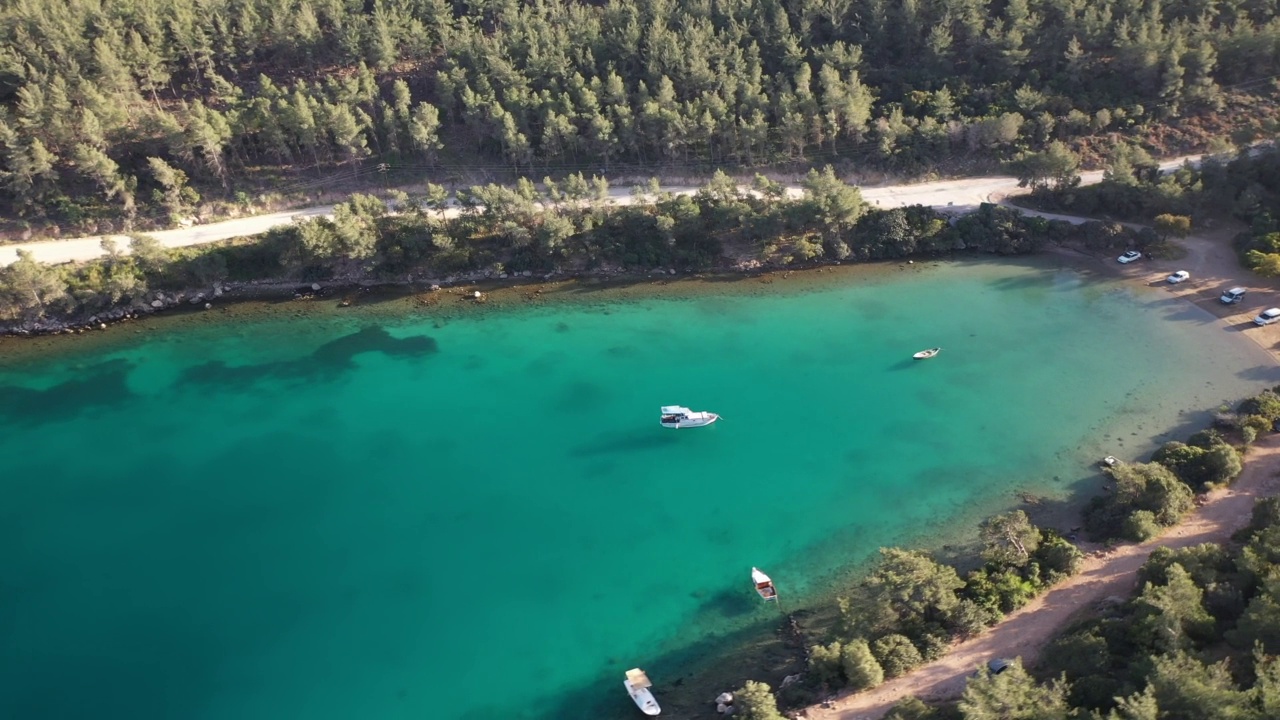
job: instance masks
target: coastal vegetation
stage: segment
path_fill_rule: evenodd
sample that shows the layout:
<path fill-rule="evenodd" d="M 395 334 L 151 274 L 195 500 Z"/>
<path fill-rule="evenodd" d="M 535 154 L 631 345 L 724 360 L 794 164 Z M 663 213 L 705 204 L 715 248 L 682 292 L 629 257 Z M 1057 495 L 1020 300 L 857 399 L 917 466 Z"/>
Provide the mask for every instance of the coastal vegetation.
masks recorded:
<path fill-rule="evenodd" d="M 0 9 L 0 203 L 7 215 L 87 233 L 168 224 L 205 206 L 249 207 L 261 191 L 307 191 L 326 183 L 385 178 L 388 171 L 417 180 L 464 172 L 563 176 L 638 167 L 739 167 L 852 159 L 857 165 L 917 174 L 937 166 L 1016 161 L 1050 171 L 1073 152 L 1092 159 L 1113 146 L 1112 133 L 1144 138 L 1161 153 L 1200 147 L 1216 136 L 1253 137 L 1273 115 L 1274 76 L 1280 66 L 1280 33 L 1272 2 L 1214 5 L 1118 1 L 1014 0 L 993 6 L 962 0 L 894 6 L 878 0 L 638 0 L 464 3 L 441 0 L 164 1 L 46 3 L 20 0 Z"/>
<path fill-rule="evenodd" d="M 997 672 L 982 667 L 971 679 L 958 707 L 931 708 L 912 697 L 885 717 L 904 720 L 956 718 L 974 720 L 1092 717 L 1109 720 L 1153 720 L 1158 717 L 1263 718 L 1277 707 L 1280 662 L 1280 497 L 1259 502 L 1250 525 L 1236 537 L 1243 546 L 1232 550 L 1207 544 L 1183 550 L 1156 549 L 1142 571 L 1143 589 L 1135 599 L 1111 604 L 1103 615 L 1071 629 L 1045 651 L 1045 661 L 1030 674 L 1017 660 Z M 786 706 L 808 705 L 840 689 L 865 690 L 943 656 L 953 642 L 979 634 L 1051 586 L 1079 571 L 1084 556 L 1072 541 L 1033 525 L 1024 511 L 1017 510 L 987 519 L 980 528 L 981 565 L 966 572 L 916 551 L 888 547 L 864 579 L 837 601 L 839 613 L 828 641 L 808 648 L 806 675 L 778 693 Z M 1194 507 L 1195 494 L 1228 485 L 1242 470 L 1241 457 L 1261 433 L 1270 433 L 1280 419 L 1280 387 L 1244 399 L 1233 411 L 1219 410 L 1210 427 L 1181 442 L 1165 442 L 1146 463 L 1119 463 L 1103 470 L 1113 482 L 1084 508 L 1085 529 L 1099 541 L 1147 541 L 1179 521 Z M 1210 691 L 1229 695 L 1233 714 L 1202 713 L 1211 703 L 1196 694 Z M 1169 706 L 1169 716 L 1141 709 Z M 1199 712 L 1180 712 L 1193 705 Z"/>
<path fill-rule="evenodd" d="M 109 240 L 102 260 L 77 265 L 47 266 L 26 255 L 0 271 L 0 318 L 15 324 L 99 315 L 112 308 L 148 313 L 156 293 L 207 293 L 217 283 L 270 279 L 285 282 L 402 282 L 414 279 L 441 282 L 464 275 L 479 277 L 589 272 L 604 269 L 693 271 L 934 257 L 960 251 L 1012 254 L 1036 252 L 1050 243 L 1076 241 L 1090 247 L 1141 247 L 1155 236 L 1113 224 L 1091 223 L 1079 226 L 1027 216 L 990 204 L 957 218 L 922 206 L 881 210 L 867 204 L 855 187 L 842 182 L 830 167 L 808 172 L 801 197 L 790 197 L 781 186 L 759 176 L 749 189 L 720 172 L 692 196 L 664 192 L 656 181 L 634 188 L 630 205 L 606 203 L 608 186 L 604 179 L 576 174 L 563 181 L 476 186 L 452 194 L 433 184 L 422 195 L 398 197 L 391 206 L 373 196 L 357 195 L 336 207 L 332 218 L 317 218 L 272 230 L 261 237 L 183 248 L 166 248 L 145 235 L 130 236 L 127 254 Z M 457 213 L 443 212 L 455 202 Z"/>
<path fill-rule="evenodd" d="M 865 689 L 906 673 L 922 663 L 940 658 L 954 640 L 975 635 L 1033 599 L 1041 591 L 1078 570 L 1083 558 L 1076 546 L 1058 534 L 1035 527 L 1023 511 L 1017 510 L 988 519 L 981 527 L 983 564 L 962 576 L 956 568 L 935 561 L 923 552 L 892 548 L 881 549 L 881 559 L 862 582 L 838 600 L 839 616 L 832 641 L 808 648 L 808 673 L 803 683 L 789 687 L 786 697 L 790 702 L 803 702 L 841 688 Z"/>
<path fill-rule="evenodd" d="M 1234 220 L 1245 226 L 1233 239 L 1245 266 L 1266 277 L 1280 277 L 1280 151 L 1273 143 L 1251 147 L 1232 156 L 1220 155 L 1204 158 L 1198 166 L 1186 166 L 1162 175 L 1153 159 L 1138 147 L 1117 147 L 1110 156 L 1103 182 L 1086 188 L 1037 186 L 1025 201 L 1036 207 L 1094 217 L 1106 217 L 1151 224 L 1161 241 L 1185 237 L 1195 227 L 1206 227 L 1223 220 Z"/>
<path fill-rule="evenodd" d="M 957 706 L 930 708 L 912 697 L 886 717 L 977 720 L 1047 720 L 1077 718 L 1104 720 L 1152 720 L 1164 718 L 1263 720 L 1280 714 L 1280 525 L 1280 498 L 1270 497 L 1256 503 L 1250 523 L 1227 545 L 1207 543 L 1180 549 L 1156 548 L 1139 573 L 1140 590 L 1131 598 L 1112 598 L 1088 618 L 1069 627 L 1046 648 L 1037 667 L 1030 673 L 1017 660 L 997 675 L 984 669 L 971 678 Z"/>

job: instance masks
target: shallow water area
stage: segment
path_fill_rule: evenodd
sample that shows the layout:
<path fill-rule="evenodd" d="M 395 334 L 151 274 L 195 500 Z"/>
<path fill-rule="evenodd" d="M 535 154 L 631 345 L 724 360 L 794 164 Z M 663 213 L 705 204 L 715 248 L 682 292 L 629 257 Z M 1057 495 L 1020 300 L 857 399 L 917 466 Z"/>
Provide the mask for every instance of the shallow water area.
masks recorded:
<path fill-rule="evenodd" d="M 1137 460 L 1157 435 L 1280 379 L 1266 352 L 1230 336 L 1209 315 L 1162 292 L 1089 277 L 1051 262 L 953 263 L 907 273 L 852 274 L 798 287 L 757 283 L 653 294 L 581 292 L 568 301 L 470 314 L 381 311 L 172 324 L 92 348 L 0 365 L 0 450 L 4 456 L 1 559 L 6 590 L 0 716 L 42 718 L 627 718 L 636 713 L 621 686 L 625 669 L 646 668 L 661 702 L 668 685 L 690 669 L 687 648 L 778 616 L 750 588 L 752 565 L 770 572 L 788 603 L 826 593 L 840 573 L 885 545 L 927 538 L 1017 503 L 1013 489 L 1069 497 L 1104 453 Z M 672 431 L 658 427 L 658 406 L 677 403 L 720 413 L 724 420 L 706 429 Z M 944 350 L 932 360 L 912 361 L 912 352 L 937 345 Z"/>

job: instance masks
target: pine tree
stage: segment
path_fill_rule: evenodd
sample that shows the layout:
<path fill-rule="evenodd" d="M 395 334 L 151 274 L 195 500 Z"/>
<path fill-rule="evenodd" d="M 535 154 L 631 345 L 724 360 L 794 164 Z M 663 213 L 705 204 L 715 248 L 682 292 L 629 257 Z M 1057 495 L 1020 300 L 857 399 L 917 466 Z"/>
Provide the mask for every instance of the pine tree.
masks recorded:
<path fill-rule="evenodd" d="M 439 138 L 440 122 L 439 113 L 435 106 L 425 102 L 420 102 L 414 109 L 409 126 L 409 136 L 416 150 L 430 160 L 434 160 L 435 152 L 444 146 Z"/>
<path fill-rule="evenodd" d="M 8 309 L 11 314 L 38 318 L 67 299 L 66 286 L 57 269 L 35 260 L 30 251 L 18 249 L 17 260 L 6 267 L 0 267 L 0 306 Z"/>
<path fill-rule="evenodd" d="M 187 186 L 187 177 L 185 173 L 172 167 L 162 159 L 154 157 L 148 157 L 148 164 L 149 170 L 161 189 L 157 191 L 157 198 L 171 217 L 180 216 L 186 212 L 190 206 L 199 200 L 198 194 Z"/>

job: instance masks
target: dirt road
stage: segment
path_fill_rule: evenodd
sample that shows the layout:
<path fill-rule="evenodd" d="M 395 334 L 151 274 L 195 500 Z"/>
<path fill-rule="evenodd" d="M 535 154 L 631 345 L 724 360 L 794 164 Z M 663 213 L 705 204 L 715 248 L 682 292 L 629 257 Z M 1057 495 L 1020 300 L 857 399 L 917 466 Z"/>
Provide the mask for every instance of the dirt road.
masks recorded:
<path fill-rule="evenodd" d="M 1001 198 L 1021 192 L 1015 177 L 995 176 L 862 188 L 862 194 L 868 203 L 883 208 L 923 205 L 960 211 L 971 209 L 994 198 Z M 290 224 L 300 219 L 331 215 L 333 208 L 332 204 L 297 210 L 280 212 L 190 227 L 147 233 L 168 247 L 180 247 L 263 233 L 275 227 Z M 0 267 L 16 261 L 18 249 L 31 252 L 36 260 L 53 264 L 94 259 L 104 254 L 100 244 L 104 236 L 92 236 L 82 238 L 24 243 L 0 246 Z M 630 188 L 621 187 L 609 190 L 609 202 L 624 206 L 633 202 Z M 1175 168 L 1188 161 L 1198 162 L 1200 155 L 1171 158 L 1160 165 L 1164 169 Z M 1096 171 L 1082 174 L 1082 184 L 1092 184 L 1102 180 L 1102 172 Z M 693 194 L 699 188 L 688 186 L 663 188 L 677 194 Z M 127 239 L 116 235 L 118 245 L 127 252 Z M 798 196 L 803 190 L 798 186 L 789 186 L 788 193 Z M 1085 218 L 1060 217 L 1075 222 L 1083 222 Z M 445 215 L 456 215 L 457 210 L 449 210 Z"/>
<path fill-rule="evenodd" d="M 806 709 L 804 717 L 820 720 L 878 720 L 900 699 L 912 695 L 929 701 L 956 698 L 963 690 L 967 676 L 989 659 L 1022 657 L 1025 662 L 1033 661 L 1042 647 L 1079 612 L 1113 596 L 1127 596 L 1136 588 L 1136 572 L 1156 547 L 1184 547 L 1200 543 L 1225 541 L 1249 520 L 1254 499 L 1274 493 L 1280 484 L 1280 435 L 1271 435 L 1255 444 L 1249 452 L 1244 471 L 1232 488 L 1217 492 L 1189 518 L 1158 539 L 1141 545 L 1126 545 L 1107 555 L 1090 555 L 1079 574 L 1057 586 L 982 635 L 954 646 L 945 657 L 866 692 L 844 696 L 825 707 L 816 706 Z"/>

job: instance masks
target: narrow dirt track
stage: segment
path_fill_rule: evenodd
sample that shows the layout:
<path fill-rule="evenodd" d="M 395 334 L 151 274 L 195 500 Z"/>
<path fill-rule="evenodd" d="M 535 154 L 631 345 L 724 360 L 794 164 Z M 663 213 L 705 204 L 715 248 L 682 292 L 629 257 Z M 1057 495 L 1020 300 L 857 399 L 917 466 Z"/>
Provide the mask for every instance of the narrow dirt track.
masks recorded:
<path fill-rule="evenodd" d="M 903 697 L 914 696 L 930 701 L 957 698 L 963 690 L 967 676 L 989 659 L 1020 657 L 1032 663 L 1040 649 L 1077 614 L 1112 596 L 1128 596 L 1136 587 L 1136 572 L 1156 547 L 1179 548 L 1206 542 L 1223 542 L 1248 522 L 1254 500 L 1273 493 L 1280 485 L 1280 435 L 1271 435 L 1256 443 L 1248 453 L 1243 474 L 1230 489 L 1215 492 L 1188 519 L 1155 540 L 1141 545 L 1126 545 L 1104 556 L 1095 554 L 1087 558 L 1081 573 L 1057 586 L 982 635 L 954 646 L 946 656 L 867 692 L 847 695 L 834 701 L 829 707 L 815 706 L 807 709 L 803 717 L 825 720 L 878 720 Z"/>
<path fill-rule="evenodd" d="M 873 206 L 885 208 L 921 205 L 958 210 L 972 209 L 992 198 L 1021 193 L 1016 177 L 994 176 L 860 188 L 865 200 Z M 298 220 L 332 215 L 333 205 L 324 205 L 295 210 L 284 211 L 184 228 L 146 233 L 168 247 L 181 247 L 264 233 L 273 228 L 294 223 Z M 105 236 L 115 238 L 123 251 L 127 251 L 127 239 L 119 235 L 100 235 L 72 239 L 30 242 L 0 246 L 0 267 L 14 262 L 20 249 L 31 253 L 36 260 L 53 264 L 94 259 L 104 254 L 100 243 Z M 609 190 L 608 202 L 615 205 L 628 205 L 634 201 L 629 188 L 621 187 Z M 1166 160 L 1159 166 L 1164 170 L 1180 167 L 1184 162 L 1198 163 L 1200 156 L 1186 156 Z M 670 186 L 662 189 L 675 194 L 692 195 L 699 188 L 688 186 Z M 1082 174 L 1082 185 L 1101 182 L 1102 172 L 1094 171 Z M 790 186 L 787 191 L 794 196 L 802 193 L 800 186 Z M 458 214 L 456 208 L 445 211 L 446 216 Z M 1062 217 L 1073 222 L 1082 222 L 1086 219 Z"/>

